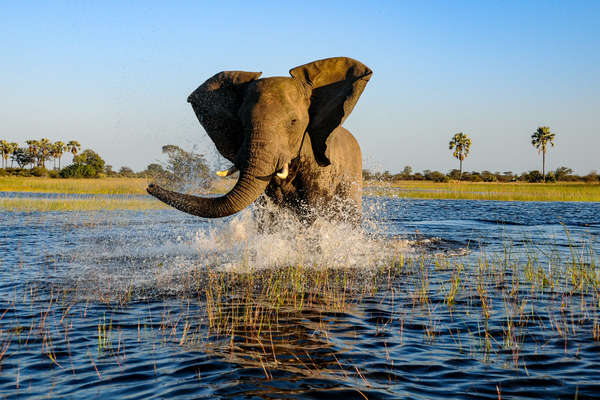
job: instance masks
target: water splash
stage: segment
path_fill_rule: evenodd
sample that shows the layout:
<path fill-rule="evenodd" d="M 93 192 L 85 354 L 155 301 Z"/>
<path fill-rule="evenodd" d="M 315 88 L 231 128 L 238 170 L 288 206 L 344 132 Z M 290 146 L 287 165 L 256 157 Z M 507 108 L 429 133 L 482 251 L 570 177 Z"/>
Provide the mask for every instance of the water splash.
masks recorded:
<path fill-rule="evenodd" d="M 197 232 L 193 244 L 197 249 L 200 256 L 208 260 L 217 255 L 214 265 L 225 269 L 270 268 L 281 266 L 298 265 L 310 266 L 318 268 L 364 267 L 375 266 L 384 261 L 389 255 L 391 248 L 382 248 L 383 243 L 377 236 L 365 230 L 343 222 L 334 222 L 318 218 L 311 226 L 305 226 L 294 217 L 286 213 L 280 214 L 276 228 L 261 232 L 250 211 L 245 211 L 222 226 L 210 230 Z M 409 251 L 409 247 L 405 246 L 394 250 Z M 393 243 L 387 243 L 387 247 L 393 247 Z"/>
<path fill-rule="evenodd" d="M 277 213 L 276 224 L 261 230 L 254 216 L 255 209 L 247 209 L 230 218 L 208 222 L 168 211 L 169 221 L 157 221 L 155 214 L 150 216 L 151 220 L 137 221 L 137 226 L 122 220 L 132 214 L 123 214 L 111 222 L 100 225 L 90 238 L 69 255 L 61 282 L 66 286 L 75 289 L 79 296 L 89 299 L 104 298 L 110 300 L 134 293 L 139 297 L 182 294 L 189 288 L 191 279 L 206 269 L 236 272 L 293 266 L 300 266 L 319 269 L 350 268 L 361 273 L 391 264 L 401 257 L 408 257 L 434 250 L 440 240 L 433 238 L 413 238 L 391 235 L 385 231 L 385 224 L 380 223 L 383 213 L 378 211 L 379 204 L 371 205 L 362 227 L 339 221 L 331 221 L 320 218 L 308 227 L 291 214 L 268 203 L 266 211 Z"/>

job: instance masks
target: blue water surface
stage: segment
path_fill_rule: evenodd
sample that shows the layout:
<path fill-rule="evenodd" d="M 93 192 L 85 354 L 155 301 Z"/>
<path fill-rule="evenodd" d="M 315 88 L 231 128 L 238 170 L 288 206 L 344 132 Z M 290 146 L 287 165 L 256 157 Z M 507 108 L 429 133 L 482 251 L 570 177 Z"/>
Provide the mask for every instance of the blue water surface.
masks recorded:
<path fill-rule="evenodd" d="M 493 283 L 498 293 L 482 293 L 467 281 L 452 308 L 447 305 L 448 284 L 456 270 L 427 260 L 429 300 L 419 303 L 417 295 L 423 280 L 408 273 L 339 311 L 324 306 L 282 312 L 268 341 L 242 332 L 229 337 L 213 336 L 206 322 L 206 302 L 179 284 L 208 259 L 222 260 L 223 247 L 208 248 L 206 244 L 228 235 L 235 239 L 236 215 L 220 221 L 204 220 L 172 210 L 75 212 L 0 212 L 0 392 L 4 398 L 365 398 L 463 399 L 468 398 L 597 398 L 600 391 L 600 346 L 596 332 L 599 316 L 597 287 L 574 292 L 567 278 L 543 293 L 533 293 L 525 283 L 511 292 L 511 277 L 527 273 L 527 261 L 535 254 L 541 268 L 564 268 L 574 256 L 589 266 L 598 260 L 600 225 L 600 203 L 556 202 L 511 202 L 455 200 L 420 200 L 365 197 L 365 231 L 383 241 L 406 240 L 410 249 L 406 257 L 447 255 L 454 263 L 478 263 L 482 256 L 505 258 L 508 250 L 523 270 L 505 274 L 506 280 Z M 59 197 L 64 195 L 2 193 L 1 197 Z M 182 340 L 184 326 L 194 327 L 194 340 Z M 490 302 L 491 316 L 482 315 L 481 302 Z M 223 299 L 223 313 L 230 311 L 234 300 Z M 508 328 L 514 330 L 514 342 L 506 342 Z M 519 315 L 514 326 L 506 315 Z"/>

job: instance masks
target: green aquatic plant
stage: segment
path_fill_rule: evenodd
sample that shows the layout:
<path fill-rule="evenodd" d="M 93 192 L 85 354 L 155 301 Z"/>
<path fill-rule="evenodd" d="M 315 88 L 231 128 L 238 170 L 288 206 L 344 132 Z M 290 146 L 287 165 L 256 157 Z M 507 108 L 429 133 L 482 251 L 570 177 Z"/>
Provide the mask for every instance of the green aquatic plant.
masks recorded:
<path fill-rule="evenodd" d="M 37 198 L 0 198 L 0 210 L 4 210 L 14 212 L 20 212 L 24 211 L 29 212 L 72 211 L 92 211 L 115 210 L 154 210 L 168 208 L 159 202 L 151 199 L 141 199 L 127 196 L 120 198 L 105 198 L 101 197 L 89 198 L 70 198 L 66 197 L 62 198 L 43 199 Z"/>

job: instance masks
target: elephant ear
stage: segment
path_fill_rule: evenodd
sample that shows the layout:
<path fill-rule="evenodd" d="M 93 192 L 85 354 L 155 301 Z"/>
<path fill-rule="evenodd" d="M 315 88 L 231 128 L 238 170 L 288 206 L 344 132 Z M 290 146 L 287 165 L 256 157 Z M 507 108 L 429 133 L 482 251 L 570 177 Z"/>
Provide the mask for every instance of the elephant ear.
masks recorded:
<path fill-rule="evenodd" d="M 308 132 L 310 136 L 316 161 L 322 166 L 330 165 L 330 161 L 325 154 L 326 148 L 326 142 L 330 134 L 349 116 L 371 76 L 372 72 L 368 67 L 356 60 L 344 57 L 337 57 L 320 60 L 290 69 L 290 75 L 312 89 L 309 112 L 310 120 L 308 127 Z"/>
<path fill-rule="evenodd" d="M 238 111 L 243 101 L 243 95 L 248 83 L 259 78 L 262 72 L 223 71 L 210 78 L 189 95 L 188 101 L 192 106 L 197 117 L 209 136 L 215 144 L 217 149 L 224 157 L 233 162 L 243 141 L 243 129 L 241 121 L 238 115 Z"/>

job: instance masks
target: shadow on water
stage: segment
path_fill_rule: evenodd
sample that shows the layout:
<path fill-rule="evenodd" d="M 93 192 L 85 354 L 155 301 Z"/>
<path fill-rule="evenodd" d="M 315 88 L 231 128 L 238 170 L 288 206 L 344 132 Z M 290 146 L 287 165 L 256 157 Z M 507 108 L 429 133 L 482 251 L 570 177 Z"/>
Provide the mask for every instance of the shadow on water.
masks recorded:
<path fill-rule="evenodd" d="M 187 397 L 228 398 L 525 398 L 593 398 L 599 390 L 600 321 L 600 279 L 597 236 L 600 231 L 600 206 L 593 203 L 520 203 L 366 198 L 364 230 L 322 221 L 307 231 L 288 219 L 278 231 L 259 234 L 249 212 L 220 221 L 205 221 L 173 211 L 126 211 L 66 213 L 0 213 L 0 294 L 0 392 L 9 397 L 94 397 L 169 398 Z"/>

